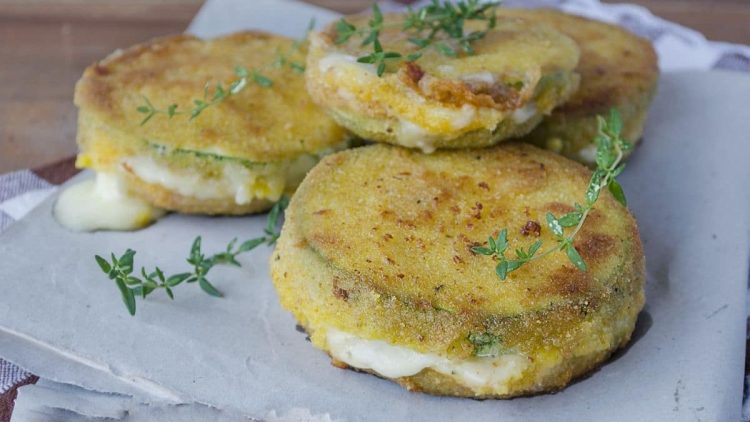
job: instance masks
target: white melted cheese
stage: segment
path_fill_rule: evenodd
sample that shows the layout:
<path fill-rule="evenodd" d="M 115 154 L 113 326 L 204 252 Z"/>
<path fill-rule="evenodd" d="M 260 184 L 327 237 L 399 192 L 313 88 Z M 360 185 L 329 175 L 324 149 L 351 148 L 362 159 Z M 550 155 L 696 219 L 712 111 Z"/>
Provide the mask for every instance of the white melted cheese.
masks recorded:
<path fill-rule="evenodd" d="M 495 357 L 477 357 L 461 360 L 453 360 L 433 353 L 421 353 L 408 348 L 394 345 L 378 340 L 368 340 L 330 327 L 327 331 L 327 340 L 329 351 L 333 357 L 355 368 L 371 370 L 384 377 L 393 378 L 412 376 L 427 368 L 452 377 L 462 384 L 480 392 L 491 391 L 497 394 L 503 394 L 508 391 L 508 382 L 521 377 L 530 364 L 528 358 L 518 354 L 506 354 Z"/>
<path fill-rule="evenodd" d="M 526 122 L 537 114 L 537 106 L 533 103 L 529 103 L 523 107 L 514 111 L 512 114 L 512 120 L 518 124 L 522 124 Z"/>
<path fill-rule="evenodd" d="M 141 199 L 129 195 L 121 179 L 116 174 L 106 173 L 98 173 L 95 178 L 83 181 L 69 187 L 62 192 L 57 201 L 54 208 L 54 215 L 59 223 L 70 230 L 79 231 L 112 230 L 133 230 L 141 228 L 151 223 L 165 214 L 163 210 L 153 207 Z"/>
<path fill-rule="evenodd" d="M 215 178 L 208 178 L 198 172 L 175 171 L 159 163 L 149 156 L 136 156 L 126 158 L 123 162 L 137 177 L 148 183 L 155 184 L 184 196 L 204 200 L 230 198 L 234 198 L 235 202 L 240 205 L 247 204 L 253 199 L 250 186 L 257 176 L 243 166 L 235 163 L 230 163 L 222 166 L 222 174 Z"/>
<path fill-rule="evenodd" d="M 371 74 L 376 74 L 376 69 L 374 65 L 365 63 L 360 63 L 357 61 L 357 57 L 351 55 L 334 52 L 327 54 L 318 61 L 318 68 L 321 73 L 325 73 L 331 69 L 337 69 L 343 67 L 352 67 L 352 66 Z"/>
<path fill-rule="evenodd" d="M 461 76 L 461 79 L 467 82 L 472 83 L 481 83 L 491 85 L 493 85 L 497 80 L 494 74 L 487 71 L 472 73 Z"/>
<path fill-rule="evenodd" d="M 597 153 L 596 145 L 591 144 L 585 147 L 578 151 L 578 154 L 582 161 L 589 164 L 592 164 L 596 162 L 596 151 Z"/>
<path fill-rule="evenodd" d="M 222 173 L 215 177 L 207 177 L 198 172 L 186 171 L 176 171 L 161 164 L 149 156 L 137 156 L 126 158 L 123 162 L 132 173 L 145 182 L 155 184 L 184 196 L 201 200 L 220 199 L 233 199 L 236 204 L 243 205 L 257 199 L 265 199 L 276 202 L 288 187 L 296 187 L 318 160 L 316 156 L 304 154 L 293 160 L 263 164 L 253 167 L 247 167 L 238 163 L 227 163 L 222 166 Z"/>
<path fill-rule="evenodd" d="M 431 144 L 431 136 L 427 130 L 420 126 L 410 121 L 400 118 L 399 123 L 398 139 L 401 144 L 407 147 L 419 148 L 424 153 L 429 154 L 435 151 L 435 147 Z"/>
<path fill-rule="evenodd" d="M 451 109 L 445 108 L 436 109 L 435 111 L 440 115 L 450 119 L 451 127 L 455 130 L 459 130 L 464 128 L 470 124 L 476 115 L 476 108 L 468 104 L 464 104 L 460 110 L 456 111 Z"/>
<path fill-rule="evenodd" d="M 399 121 L 399 142 L 408 147 L 415 147 L 428 154 L 436 150 L 431 140 L 437 135 L 431 133 L 428 129 L 402 117 Z M 458 131 L 466 127 L 473 121 L 476 116 L 476 108 L 468 104 L 463 106 L 458 110 L 442 107 L 434 107 L 429 110 L 430 117 L 434 120 L 444 120 L 448 122 L 453 130 Z"/>
<path fill-rule="evenodd" d="M 445 77 L 450 76 L 455 74 L 455 69 L 453 66 L 449 65 L 437 65 L 437 70 L 440 75 Z"/>

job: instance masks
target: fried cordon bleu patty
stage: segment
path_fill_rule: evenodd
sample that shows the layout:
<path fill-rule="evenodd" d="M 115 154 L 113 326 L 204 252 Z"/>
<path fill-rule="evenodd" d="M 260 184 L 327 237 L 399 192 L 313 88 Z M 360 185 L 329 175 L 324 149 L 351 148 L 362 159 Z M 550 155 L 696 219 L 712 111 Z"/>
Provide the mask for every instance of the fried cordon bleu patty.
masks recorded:
<path fill-rule="evenodd" d="M 362 46 L 362 38 L 352 37 L 345 43 L 338 44 L 335 24 L 321 32 L 311 34 L 306 76 L 308 90 L 315 101 L 330 113 L 338 122 L 363 138 L 419 149 L 428 152 L 441 148 L 460 148 L 489 146 L 510 137 L 526 134 L 553 108 L 567 100 L 577 87 L 578 77 L 574 70 L 578 62 L 579 50 L 572 40 L 549 26 L 512 17 L 498 19 L 496 26 L 482 38 L 471 43 L 474 54 L 462 53 L 459 47 L 455 45 L 456 57 L 450 57 L 433 47 L 421 50 L 422 56 L 417 60 L 386 60 L 385 72 L 378 77 L 376 64 L 359 63 L 357 58 L 369 55 L 372 45 Z M 408 39 L 414 35 L 400 28 L 404 15 L 390 14 L 385 17 L 386 27 L 379 33 L 383 51 L 400 53 L 404 59 L 420 49 Z M 466 21 L 465 33 L 484 30 L 487 22 Z M 367 16 L 346 18 L 358 27 L 367 25 Z M 451 45 L 451 40 L 445 38 L 436 44 Z"/>
<path fill-rule="evenodd" d="M 559 389 L 601 364 L 614 351 L 628 342 L 644 302 L 644 258 L 635 220 L 608 192 L 603 194 L 573 242 L 589 271 L 578 271 L 560 251 L 511 272 L 503 282 L 496 277 L 494 259 L 472 253 L 472 247 L 484 244 L 503 227 L 507 228 L 510 248 L 525 246 L 541 239 L 548 248 L 556 244 L 552 234 L 540 227 L 547 211 L 557 215 L 574 210 L 570 205 L 583 196 L 590 177 L 588 168 L 560 156 L 527 144 L 509 143 L 481 150 L 439 151 L 430 155 L 392 146 L 376 145 L 334 154 L 323 159 L 308 175 L 292 199 L 280 239 L 271 258 L 272 278 L 282 303 L 309 332 L 313 345 L 329 353 L 335 365 L 370 372 L 393 380 L 411 390 L 435 394 L 487 398 L 505 398 Z"/>
<path fill-rule="evenodd" d="M 321 111 L 306 93 L 304 77 L 290 66 L 272 66 L 280 57 L 287 63 L 296 63 L 298 71 L 304 64 L 306 47 L 284 37 L 258 32 L 242 32 L 206 41 L 189 35 L 161 38 L 117 52 L 87 68 L 76 87 L 75 102 L 79 109 L 78 142 L 80 150 L 77 164 L 99 172 L 119 174 L 131 192 L 158 207 L 179 212 L 215 214 L 243 214 L 265 210 L 283 194 L 294 190 L 304 175 L 323 155 L 346 145 L 348 133 Z M 245 85 L 237 88 L 236 93 L 206 108 L 194 118 L 189 118 L 196 99 L 208 102 L 215 98 L 217 82 L 227 91 L 231 83 L 238 80 L 237 67 L 251 69 Z M 142 124 L 149 111 L 143 109 L 147 100 L 157 109 L 162 110 Z M 171 104 L 177 104 L 176 114 L 171 118 L 166 112 Z M 261 83 L 256 83 L 254 69 L 261 73 Z"/>
<path fill-rule="evenodd" d="M 557 108 L 524 139 L 588 165 L 595 164 L 596 148 L 592 141 L 597 133 L 597 115 L 605 115 L 612 108 L 617 108 L 623 119 L 623 138 L 632 143 L 638 142 L 642 137 L 648 110 L 657 88 L 659 72 L 656 54 L 650 42 L 618 26 L 549 9 L 506 9 L 499 10 L 501 15 L 518 17 L 550 25 L 574 39 L 578 44 L 581 51 L 580 61 L 576 70 L 580 75 L 580 87 L 566 103 Z"/>

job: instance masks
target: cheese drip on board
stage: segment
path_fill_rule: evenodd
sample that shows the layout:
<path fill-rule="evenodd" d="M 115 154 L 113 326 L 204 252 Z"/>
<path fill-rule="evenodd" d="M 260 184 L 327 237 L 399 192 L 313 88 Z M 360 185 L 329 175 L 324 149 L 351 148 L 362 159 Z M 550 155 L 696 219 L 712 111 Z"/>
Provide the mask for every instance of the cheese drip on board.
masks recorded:
<path fill-rule="evenodd" d="M 384 377 L 393 378 L 412 376 L 426 369 L 430 369 L 452 377 L 480 392 L 490 389 L 501 392 L 509 390 L 508 384 L 515 379 L 520 378 L 529 365 L 529 360 L 524 356 L 512 353 L 491 357 L 474 357 L 461 360 L 456 360 L 432 353 L 424 353 L 378 340 L 369 340 L 332 328 L 327 328 L 327 340 L 331 355 L 335 358 L 359 369 L 370 369 Z"/>
<path fill-rule="evenodd" d="M 154 207 L 140 199 L 129 195 L 119 175 L 112 173 L 97 173 L 95 178 L 82 181 L 66 188 L 60 195 L 54 207 L 54 215 L 57 221 L 63 226 L 74 231 L 121 230 L 125 231 L 143 228 L 164 215 L 166 211 Z"/>

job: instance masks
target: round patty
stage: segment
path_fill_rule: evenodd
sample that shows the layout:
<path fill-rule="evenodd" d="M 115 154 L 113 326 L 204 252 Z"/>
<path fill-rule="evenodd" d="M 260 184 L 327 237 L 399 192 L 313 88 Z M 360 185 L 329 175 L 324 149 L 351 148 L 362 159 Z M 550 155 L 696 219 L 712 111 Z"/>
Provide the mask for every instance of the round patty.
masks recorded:
<path fill-rule="evenodd" d="M 272 276 L 283 306 L 290 310 L 311 335 L 312 343 L 330 354 L 334 362 L 391 378 L 410 389 L 439 394 L 480 397 L 508 397 L 560 388 L 595 367 L 629 340 L 638 314 L 644 302 L 644 260 L 636 223 L 626 209 L 607 193 L 602 196 L 573 243 L 589 267 L 586 273 L 576 269 L 563 253 L 554 253 L 510 273 L 504 282 L 496 278 L 493 259 L 473 253 L 471 249 L 506 227 L 511 251 L 543 239 L 543 250 L 556 244 L 548 230 L 541 227 L 546 211 L 559 216 L 571 210 L 573 202 L 582 200 L 591 173 L 583 166 L 529 145 L 512 143 L 487 149 L 440 152 L 430 155 L 379 144 L 328 156 L 310 172 L 291 201 L 282 234 L 271 262 Z"/>
<path fill-rule="evenodd" d="M 378 77 L 376 64 L 359 63 L 357 59 L 371 53 L 372 45 L 363 46 L 361 37 L 353 36 L 345 43 L 337 44 L 336 23 L 319 33 L 312 34 L 306 76 L 308 90 L 315 101 L 328 111 L 338 122 L 363 138 L 419 149 L 429 153 L 437 148 L 459 148 L 489 146 L 509 137 L 524 135 L 556 106 L 566 101 L 578 85 L 578 76 L 573 72 L 579 57 L 578 47 L 571 39 L 548 26 L 515 18 L 499 18 L 495 27 L 482 38 L 472 43 L 474 54 L 462 53 L 457 45 L 455 57 L 447 56 L 436 48 L 427 48 L 416 61 L 388 60 L 385 72 Z M 420 49 L 408 39 L 416 34 L 400 29 L 404 15 L 385 16 L 386 27 L 379 33 L 383 51 L 400 53 L 404 58 Z M 487 22 L 466 21 L 465 33 L 484 30 Z M 346 19 L 358 27 L 367 27 L 367 16 L 357 16 Z M 451 45 L 451 40 L 440 38 L 436 44 Z"/>
<path fill-rule="evenodd" d="M 87 68 L 76 87 L 75 102 L 79 109 L 78 143 L 80 148 L 79 165 L 103 172 L 124 172 L 131 191 L 158 206 L 169 210 L 215 214 L 236 214 L 261 211 L 284 193 L 294 189 L 301 179 L 296 173 L 309 169 L 320 156 L 346 144 L 348 134 L 316 106 L 306 92 L 302 70 L 307 48 L 288 38 L 259 32 L 242 32 L 206 41 L 189 35 L 161 38 L 117 52 Z M 235 95 L 206 108 L 192 120 L 189 114 L 196 100 L 212 101 L 218 82 L 226 89 L 239 78 L 236 72 L 238 65 L 250 71 L 245 87 Z M 177 104 L 177 115 L 171 118 L 165 113 L 156 114 L 143 124 L 145 115 L 137 109 L 146 103 L 145 97 L 158 109 L 166 111 L 170 104 Z M 256 82 L 255 70 L 272 82 L 270 87 Z M 301 161 L 307 168 L 298 170 Z"/>
<path fill-rule="evenodd" d="M 618 108 L 623 118 L 623 138 L 632 143 L 638 142 L 642 136 L 648 109 L 657 87 L 659 73 L 656 54 L 650 42 L 617 26 L 549 9 L 502 9 L 501 15 L 518 17 L 550 25 L 569 36 L 577 42 L 581 51 L 580 60 L 576 72 L 580 74 L 580 87 L 566 103 L 557 108 L 524 139 L 537 145 L 560 153 L 572 159 L 590 165 L 595 163 L 595 146 L 592 140 L 597 131 L 596 115 L 605 115 L 612 108 Z"/>

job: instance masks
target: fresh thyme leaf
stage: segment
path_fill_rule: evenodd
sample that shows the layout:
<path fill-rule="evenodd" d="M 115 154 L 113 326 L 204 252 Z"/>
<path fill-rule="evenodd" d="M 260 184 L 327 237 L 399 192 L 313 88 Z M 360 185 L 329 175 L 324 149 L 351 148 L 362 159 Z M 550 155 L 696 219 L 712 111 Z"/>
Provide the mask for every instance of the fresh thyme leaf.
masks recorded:
<path fill-rule="evenodd" d="M 508 268 L 508 261 L 506 260 L 500 260 L 496 266 L 496 273 L 498 277 L 502 280 L 504 280 L 507 278 Z"/>
<path fill-rule="evenodd" d="M 180 273 L 171 276 L 166 280 L 165 284 L 169 287 L 174 287 L 180 284 L 186 280 L 191 277 L 192 273 Z"/>
<path fill-rule="evenodd" d="M 377 4 L 373 4 L 372 15 L 365 28 L 359 28 L 342 18 L 335 24 L 336 38 L 334 44 L 344 44 L 354 37 L 362 37 L 360 46 L 373 45 L 373 51 L 358 58 L 361 63 L 375 64 L 378 76 L 382 76 L 387 67 L 384 59 L 395 59 L 404 58 L 408 61 L 415 61 L 422 57 L 423 50 L 432 47 L 444 55 L 451 57 L 458 57 L 457 45 L 465 54 L 474 54 L 472 43 L 484 37 L 496 24 L 495 9 L 499 6 L 499 2 L 482 2 L 478 0 L 463 0 L 453 3 L 446 1 L 433 0 L 431 3 L 417 10 L 409 9 L 399 29 L 409 34 L 408 41 L 418 47 L 419 51 L 409 53 L 404 56 L 399 53 L 391 52 L 388 57 L 378 54 L 383 52 L 379 37 L 383 29 L 397 27 L 398 23 L 390 24 L 386 23 Z M 485 30 L 464 33 L 466 21 L 486 21 Z"/>
<path fill-rule="evenodd" d="M 470 333 L 466 339 L 474 346 L 474 355 L 478 357 L 495 357 L 499 355 L 501 351 L 501 346 L 502 338 L 490 333 L 485 332 L 483 333 Z"/>
<path fill-rule="evenodd" d="M 480 247 L 476 246 L 472 248 L 472 252 L 473 251 L 479 254 L 489 256 L 494 254 L 494 252 L 492 249 L 488 248 Z"/>
<path fill-rule="evenodd" d="M 252 76 L 254 81 L 259 85 L 263 87 L 271 87 L 273 84 L 272 80 L 262 74 L 256 70 L 253 70 L 253 72 Z"/>
<path fill-rule="evenodd" d="M 587 266 L 579 254 L 573 244 L 568 244 L 565 249 L 567 255 L 572 263 L 581 271 L 587 271 Z"/>
<path fill-rule="evenodd" d="M 614 178 L 609 182 L 608 188 L 613 197 L 624 206 L 627 206 L 627 201 L 625 197 L 623 188 Z"/>
<path fill-rule="evenodd" d="M 538 239 L 535 243 L 530 246 L 528 251 L 527 253 L 527 257 L 529 258 L 533 257 L 540 248 L 542 245 L 542 241 Z"/>
<path fill-rule="evenodd" d="M 438 43 L 437 45 L 436 43 L 436 48 L 443 54 L 450 57 L 457 57 L 457 52 L 452 47 L 445 43 Z"/>
<path fill-rule="evenodd" d="M 140 123 L 141 127 L 149 122 L 153 117 L 159 114 L 166 114 L 170 119 L 177 115 L 185 114 L 189 116 L 189 121 L 193 120 L 199 116 L 204 110 L 221 102 L 232 96 L 239 94 L 250 82 L 267 89 L 273 86 L 273 80 L 262 72 L 270 68 L 280 68 L 287 66 L 296 74 L 304 73 L 305 67 L 303 63 L 291 60 L 290 56 L 300 51 L 308 34 L 315 27 L 315 20 L 311 19 L 304 38 L 293 41 L 290 49 L 285 52 L 277 51 L 276 56 L 271 63 L 255 68 L 250 69 L 240 66 L 235 67 L 234 72 L 237 78 L 229 83 L 226 87 L 220 82 L 215 85 L 213 94 L 209 96 L 209 83 L 205 84 L 203 99 L 193 99 L 193 108 L 188 111 L 178 111 L 178 104 L 172 104 L 163 109 L 155 108 L 148 98 L 144 97 L 144 103 L 136 108 L 137 112 L 146 115 Z"/>
<path fill-rule="evenodd" d="M 557 221 L 559 225 L 565 228 L 576 226 L 579 222 L 581 218 L 582 214 L 576 211 L 574 211 L 560 217 Z"/>
<path fill-rule="evenodd" d="M 237 77 L 245 79 L 249 76 L 249 71 L 245 68 L 241 66 L 235 66 L 234 70 Z"/>
<path fill-rule="evenodd" d="M 279 219 L 281 214 L 287 207 L 289 203 L 289 197 L 283 196 L 272 208 L 268 215 L 265 231 L 266 236 L 264 241 L 269 245 L 273 245 L 280 235 Z"/>
<path fill-rule="evenodd" d="M 615 178 L 624 170 L 623 155 L 631 146 L 621 138 L 622 122 L 619 112 L 613 109 L 606 118 L 597 116 L 598 128 L 594 141 L 597 147 L 597 168 L 593 173 L 585 194 L 585 206 L 575 202 L 575 210 L 558 218 L 550 212 L 545 215 L 547 226 L 556 239 L 556 245 L 539 254 L 543 242 L 539 239 L 526 249 L 517 248 L 515 252 L 518 259 L 510 260 L 504 254 L 507 244 L 507 229 L 503 229 L 497 240 L 488 239 L 489 247 L 475 246 L 472 251 L 481 255 L 492 256 L 497 262 L 495 271 L 500 280 L 505 280 L 510 273 L 528 263 L 559 251 L 564 251 L 570 262 L 581 271 L 587 271 L 587 265 L 575 247 L 573 241 L 599 198 L 602 190 L 606 188 L 619 203 L 626 207 L 627 203 L 623 189 Z M 568 235 L 564 231 L 568 228 L 572 228 L 572 232 Z"/>
<path fill-rule="evenodd" d="M 200 278 L 199 281 L 199 285 L 202 290 L 208 294 L 215 297 L 223 297 L 223 294 L 212 285 L 208 280 L 204 278 Z"/>
<path fill-rule="evenodd" d="M 420 48 L 424 48 L 426 47 L 430 44 L 430 40 L 425 38 L 421 38 L 411 37 L 407 40 L 412 43 L 416 45 Z"/>
<path fill-rule="evenodd" d="M 136 305 L 134 292 L 126 286 L 122 279 L 115 279 L 116 284 L 122 295 L 123 300 L 130 315 L 135 315 L 136 309 Z"/>
<path fill-rule="evenodd" d="M 406 56 L 406 60 L 412 62 L 413 62 L 421 58 L 422 54 L 423 53 L 411 53 Z"/>
<path fill-rule="evenodd" d="M 361 63 L 372 64 L 376 62 L 376 56 L 373 54 L 365 56 L 364 56 L 357 59 L 357 62 Z"/>
<path fill-rule="evenodd" d="M 135 295 L 139 296 L 144 299 L 153 292 L 162 288 L 170 299 L 174 299 L 173 288 L 183 283 L 197 283 L 204 292 L 215 297 L 224 296 L 206 277 L 212 268 L 218 265 L 227 265 L 242 266 L 236 258 L 241 254 L 248 252 L 263 244 L 270 246 L 274 244 L 280 235 L 280 219 L 289 202 L 288 198 L 284 196 L 274 205 L 268 214 L 263 236 L 245 241 L 239 245 L 236 238 L 229 242 L 225 251 L 208 256 L 202 251 L 202 236 L 197 236 L 192 242 L 186 262 L 192 266 L 192 271 L 179 273 L 168 276 L 157 266 L 151 273 L 141 266 L 140 277 L 133 275 L 135 250 L 128 249 L 118 258 L 112 253 L 109 261 L 98 254 L 94 256 L 96 262 L 100 269 L 116 284 L 128 311 L 131 315 L 135 315 L 136 307 Z"/>
<path fill-rule="evenodd" d="M 337 23 L 335 27 L 337 33 L 337 37 L 334 44 L 342 44 L 348 41 L 352 36 L 356 34 L 356 27 L 347 21 L 342 17 Z"/>
<path fill-rule="evenodd" d="M 563 227 L 557 219 L 552 213 L 548 212 L 547 211 L 546 216 L 547 225 L 556 237 L 562 237 L 564 233 Z"/>
<path fill-rule="evenodd" d="M 260 238 L 252 239 L 245 242 L 237 249 L 238 253 L 246 252 L 254 249 L 258 246 L 264 243 L 266 239 L 263 237 Z"/>
<path fill-rule="evenodd" d="M 292 62 L 289 64 L 293 71 L 297 72 L 298 73 L 304 73 L 305 69 L 305 65 L 297 62 Z"/>
<path fill-rule="evenodd" d="M 384 62 L 380 62 L 377 66 L 376 72 L 379 77 L 383 75 L 385 71 L 385 67 L 386 67 Z"/>
<path fill-rule="evenodd" d="M 623 128 L 623 124 L 621 116 L 619 112 L 616 108 L 612 108 L 609 112 L 606 123 L 605 129 L 609 135 L 619 136 Z"/>
<path fill-rule="evenodd" d="M 112 267 L 110 265 L 107 260 L 98 255 L 95 255 L 95 259 L 98 264 L 104 273 L 110 274 L 108 273 L 110 272 Z"/>
<path fill-rule="evenodd" d="M 518 260 L 510 260 L 506 261 L 507 263 L 507 272 L 511 272 L 519 268 L 525 262 L 522 258 Z"/>

